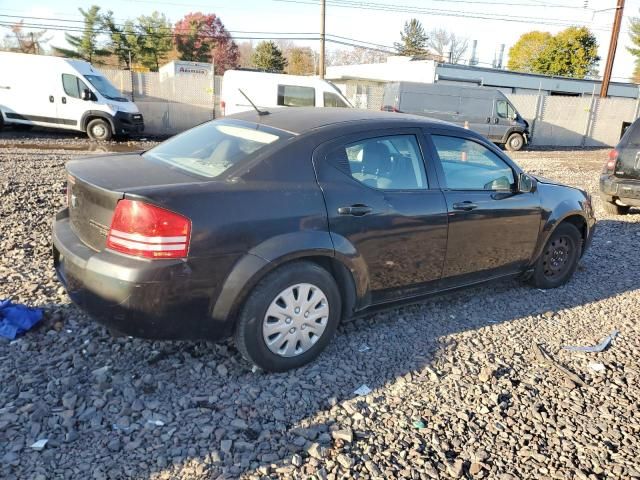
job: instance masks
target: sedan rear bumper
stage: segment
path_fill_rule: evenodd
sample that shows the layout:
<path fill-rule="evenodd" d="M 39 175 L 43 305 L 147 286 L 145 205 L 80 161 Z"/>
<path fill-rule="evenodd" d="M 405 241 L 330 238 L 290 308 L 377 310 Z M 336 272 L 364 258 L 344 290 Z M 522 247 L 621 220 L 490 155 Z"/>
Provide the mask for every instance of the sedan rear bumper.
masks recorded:
<path fill-rule="evenodd" d="M 72 230 L 66 208 L 55 217 L 53 225 L 53 252 L 54 264 L 58 277 L 65 287 L 71 299 L 94 318 L 106 326 L 128 335 L 153 339 L 219 339 L 229 335 L 219 322 L 213 322 L 210 315 L 210 299 L 204 296 L 197 297 L 191 267 L 184 260 L 146 260 L 119 254 L 111 251 L 96 252 L 85 245 Z"/>

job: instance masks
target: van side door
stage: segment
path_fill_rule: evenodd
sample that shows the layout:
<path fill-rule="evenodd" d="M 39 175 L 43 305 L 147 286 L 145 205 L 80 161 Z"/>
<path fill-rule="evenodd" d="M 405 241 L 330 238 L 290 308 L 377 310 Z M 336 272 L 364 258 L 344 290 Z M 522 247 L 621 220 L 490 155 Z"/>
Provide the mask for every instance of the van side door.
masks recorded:
<path fill-rule="evenodd" d="M 493 99 L 489 97 L 475 97 L 469 94 L 462 93 L 460 99 L 460 113 L 459 118 L 455 123 L 463 124 L 467 120 L 470 129 L 482 135 L 487 138 L 491 138 L 491 126 L 494 110 Z"/>
<path fill-rule="evenodd" d="M 506 135 L 513 126 L 517 125 L 516 118 L 516 112 L 513 106 L 505 99 L 500 97 L 496 97 L 495 102 L 495 113 L 491 127 L 490 139 L 498 143 L 502 143 L 506 141 Z"/>
<path fill-rule="evenodd" d="M 89 91 L 92 99 L 94 94 L 84 81 L 74 74 L 63 73 L 60 80 L 62 87 L 60 96 L 56 105 L 59 127 L 70 129 L 81 130 L 80 122 L 84 113 L 91 108 L 91 100 L 82 100 L 85 90 Z"/>

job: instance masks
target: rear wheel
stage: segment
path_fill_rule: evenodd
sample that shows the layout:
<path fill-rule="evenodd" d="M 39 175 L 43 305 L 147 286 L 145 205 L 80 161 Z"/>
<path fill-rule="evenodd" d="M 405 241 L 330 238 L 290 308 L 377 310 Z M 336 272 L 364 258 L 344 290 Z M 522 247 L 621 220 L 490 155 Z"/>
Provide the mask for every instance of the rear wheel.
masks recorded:
<path fill-rule="evenodd" d="M 112 135 L 111 128 L 110 124 L 106 120 L 99 118 L 97 118 L 90 121 L 87 126 L 86 131 L 88 136 L 93 140 L 103 141 L 107 141 L 111 139 Z"/>
<path fill-rule="evenodd" d="M 582 236 L 576 227 L 569 223 L 561 223 L 552 234 L 544 248 L 540 257 L 535 266 L 534 273 L 531 280 L 535 287 L 546 289 L 558 287 L 566 283 L 574 273 L 577 267 L 582 251 Z"/>
<path fill-rule="evenodd" d="M 341 298 L 333 277 L 326 270 L 311 262 L 297 262 L 283 266 L 265 277 L 251 293 L 242 310 L 235 332 L 235 341 L 239 350 L 246 359 L 266 371 L 280 372 L 299 367 L 311 361 L 321 353 L 333 337 L 341 316 Z"/>
<path fill-rule="evenodd" d="M 16 124 L 12 124 L 12 128 L 17 131 L 28 131 L 32 129 L 33 127 L 33 125 L 24 124 L 20 124 L 14 123 Z"/>
<path fill-rule="evenodd" d="M 524 145 L 524 139 L 523 135 L 517 132 L 513 132 L 508 138 L 505 147 L 508 151 L 518 151 L 522 149 Z"/>
<path fill-rule="evenodd" d="M 628 206 L 623 206 L 608 202 L 603 202 L 603 207 L 606 212 L 613 215 L 625 215 L 629 213 L 630 207 Z"/>

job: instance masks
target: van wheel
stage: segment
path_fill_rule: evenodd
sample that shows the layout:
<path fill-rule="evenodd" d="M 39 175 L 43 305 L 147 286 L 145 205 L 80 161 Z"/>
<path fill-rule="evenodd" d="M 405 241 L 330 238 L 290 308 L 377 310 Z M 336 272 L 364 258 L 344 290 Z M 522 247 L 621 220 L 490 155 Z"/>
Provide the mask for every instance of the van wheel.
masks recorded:
<path fill-rule="evenodd" d="M 606 212 L 613 215 L 625 215 L 629 213 L 630 206 L 626 206 L 618 205 L 614 203 L 607 202 L 603 202 L 603 207 Z"/>
<path fill-rule="evenodd" d="M 544 289 L 555 288 L 564 284 L 569 280 L 576 270 L 582 251 L 583 240 L 579 231 L 573 224 L 567 223 L 561 223 L 555 230 L 547 242 L 535 266 L 531 282 L 535 287 Z"/>
<path fill-rule="evenodd" d="M 12 124 L 12 128 L 17 131 L 30 131 L 33 127 L 33 125 L 21 124 L 19 124 L 15 123 L 17 124 Z"/>
<path fill-rule="evenodd" d="M 508 138 L 505 147 L 508 151 L 518 151 L 522 149 L 524 145 L 524 138 L 521 133 L 513 132 Z"/>
<path fill-rule="evenodd" d="M 300 261 L 286 265 L 267 275 L 251 293 L 242 310 L 235 332 L 235 343 L 244 358 L 266 371 L 280 372 L 300 367 L 316 358 L 332 339 L 341 316 L 341 298 L 334 279 L 326 270 L 311 262 Z"/>
<path fill-rule="evenodd" d="M 93 140 L 103 141 L 107 141 L 111 139 L 112 135 L 111 128 L 110 124 L 106 120 L 99 118 L 97 118 L 92 120 L 88 123 L 86 131 L 88 136 Z"/>

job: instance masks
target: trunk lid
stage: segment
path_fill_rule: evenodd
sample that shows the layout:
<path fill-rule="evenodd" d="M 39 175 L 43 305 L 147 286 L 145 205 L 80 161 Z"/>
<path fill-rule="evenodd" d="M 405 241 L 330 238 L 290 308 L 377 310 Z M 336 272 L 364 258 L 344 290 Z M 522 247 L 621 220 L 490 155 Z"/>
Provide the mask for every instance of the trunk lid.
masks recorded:
<path fill-rule="evenodd" d="M 144 159 L 139 153 L 110 155 L 67 162 L 67 197 L 72 230 L 86 245 L 99 252 L 104 249 L 113 214 L 117 204 L 126 194 L 148 187 L 190 183 L 199 183 L 197 179 L 185 173 L 164 165 Z"/>

